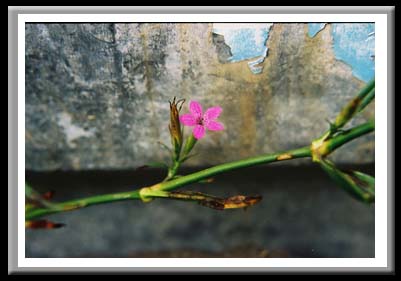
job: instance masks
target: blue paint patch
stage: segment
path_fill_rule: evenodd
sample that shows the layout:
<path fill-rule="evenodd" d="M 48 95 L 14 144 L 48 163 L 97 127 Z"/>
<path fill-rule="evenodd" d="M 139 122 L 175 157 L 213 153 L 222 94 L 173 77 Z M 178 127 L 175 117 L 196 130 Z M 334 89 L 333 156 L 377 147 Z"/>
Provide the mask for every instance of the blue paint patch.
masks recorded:
<path fill-rule="evenodd" d="M 346 63 L 352 67 L 353 75 L 365 82 L 367 82 L 374 78 L 375 74 L 375 64 L 374 60 L 375 54 L 375 38 L 374 36 L 375 28 L 374 24 L 370 23 L 352 24 L 354 23 L 337 23 L 332 26 L 333 45 L 335 56 L 338 59 Z"/>
<path fill-rule="evenodd" d="M 319 32 L 326 26 L 326 23 L 308 23 L 308 33 L 309 37 L 314 37 Z"/>
<path fill-rule="evenodd" d="M 270 29 L 273 24 L 269 23 L 257 24 L 230 24 L 213 24 L 213 33 L 219 34 L 224 36 L 225 43 L 231 48 L 232 57 L 227 60 L 230 62 L 237 62 L 256 58 L 257 59 L 248 63 L 248 64 L 252 72 L 255 74 L 261 73 L 263 68 L 260 64 L 262 63 L 267 55 L 268 51 L 266 44 L 269 34 Z"/>

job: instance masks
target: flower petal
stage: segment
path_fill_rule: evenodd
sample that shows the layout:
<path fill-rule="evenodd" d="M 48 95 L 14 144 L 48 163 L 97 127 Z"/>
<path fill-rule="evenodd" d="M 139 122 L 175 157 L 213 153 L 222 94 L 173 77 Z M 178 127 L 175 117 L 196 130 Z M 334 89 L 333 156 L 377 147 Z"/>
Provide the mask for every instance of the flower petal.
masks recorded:
<path fill-rule="evenodd" d="M 200 125 L 196 125 L 193 130 L 193 135 L 196 139 L 200 139 L 204 136 L 205 132 L 205 130 L 204 126 Z"/>
<path fill-rule="evenodd" d="M 221 112 L 222 112 L 222 108 L 218 106 L 214 107 L 212 107 L 207 109 L 204 115 L 204 119 L 207 120 L 212 120 L 218 118 Z"/>
<path fill-rule="evenodd" d="M 184 114 L 179 117 L 181 123 L 186 126 L 195 126 L 196 124 L 196 120 L 192 114 Z"/>
<path fill-rule="evenodd" d="M 189 107 L 190 107 L 190 111 L 195 118 L 198 119 L 202 118 L 202 109 L 201 104 L 195 101 L 191 101 Z"/>
<path fill-rule="evenodd" d="M 210 120 L 206 125 L 207 129 L 211 131 L 217 131 L 224 130 L 224 125 L 221 123 L 216 121 Z"/>

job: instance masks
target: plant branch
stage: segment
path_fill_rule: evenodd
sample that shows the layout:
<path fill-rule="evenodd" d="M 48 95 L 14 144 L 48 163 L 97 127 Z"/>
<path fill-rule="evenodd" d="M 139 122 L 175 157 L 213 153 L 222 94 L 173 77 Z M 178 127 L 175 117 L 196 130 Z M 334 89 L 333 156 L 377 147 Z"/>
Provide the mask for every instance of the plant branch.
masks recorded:
<path fill-rule="evenodd" d="M 216 175 L 242 168 L 293 159 L 311 157 L 312 154 L 310 146 L 306 146 L 300 148 L 283 152 L 264 155 L 218 165 L 187 175 L 168 181 L 162 182 L 152 186 L 132 191 L 94 196 L 55 204 L 58 207 L 53 209 L 41 208 L 30 209 L 26 213 L 25 220 L 30 220 L 47 215 L 62 212 L 74 210 L 98 204 L 110 203 L 116 201 L 140 199 L 144 200 L 149 199 L 156 197 L 160 197 L 160 193 L 156 196 L 157 192 L 152 197 L 152 192 L 161 191 L 170 191 L 186 185 L 204 180 Z M 324 142 L 325 153 L 330 153 L 345 144 L 374 130 L 374 122 L 371 121 L 356 127 L 355 127 Z"/>
<path fill-rule="evenodd" d="M 26 211 L 25 219 L 28 220 L 47 215 L 55 213 L 70 211 L 90 206 L 99 204 L 108 203 L 125 200 L 140 199 L 139 190 L 125 192 L 108 194 L 100 195 L 79 199 L 58 203 L 56 204 L 58 208 L 51 209 L 45 208 L 41 208 L 33 209 L 27 212 Z"/>

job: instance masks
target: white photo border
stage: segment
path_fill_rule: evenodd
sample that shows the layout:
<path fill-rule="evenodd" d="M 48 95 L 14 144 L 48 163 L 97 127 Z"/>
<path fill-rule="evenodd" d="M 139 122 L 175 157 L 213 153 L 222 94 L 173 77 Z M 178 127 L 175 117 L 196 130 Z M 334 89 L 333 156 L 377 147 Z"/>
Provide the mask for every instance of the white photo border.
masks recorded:
<path fill-rule="evenodd" d="M 375 107 L 375 171 L 376 185 L 382 187 L 388 187 L 387 176 L 387 133 L 387 73 L 388 49 L 387 14 L 374 13 L 370 14 L 226 14 L 103 14 L 59 14 L 18 14 L 18 21 L 18 183 L 18 268 L 45 268 L 83 267 L 98 270 L 115 267 L 122 268 L 128 268 L 132 270 L 143 268 L 174 268 L 178 265 L 182 268 L 227 268 L 231 269 L 240 268 L 361 268 L 388 268 L 388 245 L 387 188 L 376 189 L 375 208 L 375 258 L 297 258 L 275 259 L 233 258 L 229 259 L 219 258 L 164 259 L 156 258 L 95 258 L 73 258 L 25 258 L 25 177 L 25 22 L 154 22 L 253 22 L 370 22 L 375 23 L 375 73 L 376 79 L 375 86 L 376 92 Z"/>

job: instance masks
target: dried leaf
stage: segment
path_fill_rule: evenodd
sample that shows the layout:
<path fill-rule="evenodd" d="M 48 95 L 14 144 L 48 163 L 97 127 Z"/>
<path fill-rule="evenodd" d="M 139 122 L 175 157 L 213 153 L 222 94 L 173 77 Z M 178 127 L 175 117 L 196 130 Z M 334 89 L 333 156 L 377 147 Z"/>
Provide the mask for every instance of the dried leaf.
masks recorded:
<path fill-rule="evenodd" d="M 169 193 L 169 197 L 176 199 L 189 200 L 198 201 L 199 204 L 203 206 L 218 210 L 233 209 L 243 208 L 247 208 L 256 204 L 262 200 L 262 196 L 259 195 L 255 196 L 247 196 L 239 195 L 231 197 L 226 198 L 222 198 L 209 195 L 198 192 L 186 191 L 175 191 Z"/>
<path fill-rule="evenodd" d="M 50 229 L 59 228 L 65 226 L 65 224 L 61 223 L 56 223 L 46 220 L 36 220 L 34 221 L 27 221 L 25 222 L 25 226 L 26 228 L 37 229 Z"/>

